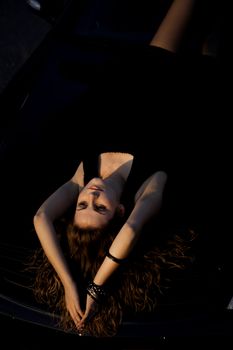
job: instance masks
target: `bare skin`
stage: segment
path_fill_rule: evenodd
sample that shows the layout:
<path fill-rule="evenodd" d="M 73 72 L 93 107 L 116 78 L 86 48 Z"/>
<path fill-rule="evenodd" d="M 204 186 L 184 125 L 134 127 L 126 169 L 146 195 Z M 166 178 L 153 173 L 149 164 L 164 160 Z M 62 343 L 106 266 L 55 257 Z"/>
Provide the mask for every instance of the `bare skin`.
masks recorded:
<path fill-rule="evenodd" d="M 80 195 L 83 199 L 83 195 L 89 197 L 92 204 L 94 198 L 99 196 L 93 195 L 93 192 L 102 193 L 102 191 L 91 190 L 87 190 L 87 194 L 85 194 L 84 179 L 83 164 L 81 161 L 73 177 L 50 196 L 41 206 L 34 217 L 34 226 L 41 244 L 49 260 L 58 274 L 64 287 L 66 304 L 68 310 L 73 320 L 77 327 L 84 314 L 81 309 L 77 286 L 73 279 L 58 241 L 53 222 L 58 218 L 76 201 L 78 206 Z M 87 215 L 82 221 L 85 227 L 89 222 L 92 227 L 98 227 L 99 221 L 99 217 L 104 217 L 106 223 L 114 214 L 116 207 L 123 210 L 122 206 L 120 205 L 119 200 L 124 184 L 129 174 L 132 164 L 133 156 L 129 154 L 112 153 L 100 154 L 100 173 L 104 178 L 96 178 L 92 180 L 105 188 L 109 204 L 112 210 L 107 217 L 95 212 L 95 210 L 90 210 L 89 214 L 92 212 L 97 215 L 97 220 L 95 216 Z M 106 163 L 112 161 L 111 165 Z M 85 218 L 89 221 L 85 223 Z M 76 219 L 77 210 L 74 219 Z M 97 201 L 101 200 L 97 198 Z"/>
<path fill-rule="evenodd" d="M 133 160 L 133 155 L 126 153 L 108 152 L 100 155 L 99 158 L 99 173 L 100 177 L 92 179 L 85 187 L 81 189 L 78 197 L 74 222 L 81 228 L 87 228 L 104 227 L 114 215 L 117 210 L 123 212 L 123 208 L 120 203 L 120 199 L 123 188 L 131 169 Z"/>
<path fill-rule="evenodd" d="M 81 310 L 79 299 L 78 289 L 73 279 L 62 251 L 57 238 L 53 223 L 55 219 L 59 218 L 71 205 L 77 202 L 77 209 L 81 208 L 79 201 L 83 190 L 87 190 L 86 195 L 88 199 L 86 200 L 89 213 L 92 212 L 92 218 L 85 218 L 80 219 L 80 213 L 86 210 L 77 210 L 74 219 L 77 224 L 81 219 L 81 225 L 104 225 L 109 219 L 118 206 L 120 206 L 119 199 L 125 181 L 130 171 L 133 160 L 133 155 L 103 153 L 100 157 L 100 165 L 99 169 L 100 179 L 104 184 L 96 183 L 89 184 L 89 189 L 84 187 L 83 178 L 83 166 L 81 162 L 73 177 L 52 194 L 42 205 L 39 209 L 34 218 L 34 226 L 42 246 L 49 260 L 58 274 L 63 284 L 65 293 L 66 306 L 78 330 L 81 331 L 85 325 L 91 318 L 98 309 L 96 302 L 87 294 L 85 311 Z M 142 184 L 135 195 L 135 204 L 134 209 L 117 235 L 110 248 L 110 253 L 119 259 L 127 257 L 136 243 L 140 234 L 144 224 L 153 216 L 158 215 L 161 206 L 163 193 L 167 179 L 167 175 L 162 170 L 154 174 Z M 195 2 L 195 0 L 174 0 L 158 30 L 151 42 L 150 45 L 160 47 L 172 52 L 176 52 L 178 48 L 192 13 Z M 99 285 L 103 285 L 119 266 L 106 256 L 93 281 Z M 100 214 L 95 210 L 102 198 L 105 202 L 104 206 L 111 205 L 106 209 L 111 210 L 105 218 L 100 219 Z M 101 188 L 102 184 L 106 187 Z"/>

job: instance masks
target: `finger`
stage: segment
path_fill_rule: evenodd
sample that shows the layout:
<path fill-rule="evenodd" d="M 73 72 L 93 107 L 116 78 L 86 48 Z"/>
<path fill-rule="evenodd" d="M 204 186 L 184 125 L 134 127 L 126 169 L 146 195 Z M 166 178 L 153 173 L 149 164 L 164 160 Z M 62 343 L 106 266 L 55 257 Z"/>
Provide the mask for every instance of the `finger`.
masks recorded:
<path fill-rule="evenodd" d="M 78 326 L 79 328 L 83 327 L 86 321 L 86 317 L 84 317 L 79 321 Z"/>
<path fill-rule="evenodd" d="M 81 319 L 78 313 L 74 310 L 75 311 L 71 310 L 73 311 L 70 311 L 70 314 L 76 326 L 77 328 Z"/>
<path fill-rule="evenodd" d="M 82 317 L 84 317 L 84 313 L 79 306 L 77 308 L 76 306 L 76 311 L 79 315 L 81 320 Z"/>
<path fill-rule="evenodd" d="M 95 312 L 90 312 L 89 310 L 89 313 L 84 315 L 84 316 L 80 321 L 78 326 L 80 330 L 81 327 L 85 327 L 83 326 L 92 319 L 92 317 L 97 313 Z"/>
<path fill-rule="evenodd" d="M 83 329 L 88 321 L 88 316 L 87 315 L 83 317 L 78 324 L 78 329 L 81 330 Z"/>
<path fill-rule="evenodd" d="M 84 312 L 82 310 L 80 306 L 79 299 L 77 299 L 73 304 L 74 311 L 79 314 L 79 315 L 81 319 L 84 315 Z"/>

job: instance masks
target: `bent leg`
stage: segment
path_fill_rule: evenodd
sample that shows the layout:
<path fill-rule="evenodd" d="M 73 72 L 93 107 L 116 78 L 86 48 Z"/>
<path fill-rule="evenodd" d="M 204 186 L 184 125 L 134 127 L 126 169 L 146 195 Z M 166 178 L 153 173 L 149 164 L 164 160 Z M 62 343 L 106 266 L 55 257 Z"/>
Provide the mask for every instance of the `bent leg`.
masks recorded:
<path fill-rule="evenodd" d="M 172 52 L 177 52 L 178 49 L 182 41 L 186 29 L 192 16 L 193 11 L 196 0 L 174 0 L 167 13 L 150 43 L 151 46 L 157 46 Z"/>

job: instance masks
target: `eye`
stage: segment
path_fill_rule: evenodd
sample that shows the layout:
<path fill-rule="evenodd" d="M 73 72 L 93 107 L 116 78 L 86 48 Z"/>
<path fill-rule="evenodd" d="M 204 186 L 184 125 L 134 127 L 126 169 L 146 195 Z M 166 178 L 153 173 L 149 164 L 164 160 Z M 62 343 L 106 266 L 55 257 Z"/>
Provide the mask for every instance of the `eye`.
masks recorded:
<path fill-rule="evenodd" d="M 87 202 L 86 202 L 82 201 L 84 202 L 79 202 L 77 205 L 77 209 L 85 209 L 87 206 Z"/>
<path fill-rule="evenodd" d="M 106 211 L 106 206 L 99 204 L 97 205 L 95 205 L 97 211 L 102 212 Z"/>

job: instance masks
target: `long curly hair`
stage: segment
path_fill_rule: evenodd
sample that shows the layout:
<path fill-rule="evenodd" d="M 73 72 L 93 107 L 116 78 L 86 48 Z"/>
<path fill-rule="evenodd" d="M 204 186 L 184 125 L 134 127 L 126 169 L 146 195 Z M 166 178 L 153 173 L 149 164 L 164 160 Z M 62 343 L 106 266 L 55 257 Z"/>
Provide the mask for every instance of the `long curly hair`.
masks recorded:
<path fill-rule="evenodd" d="M 192 247 L 191 243 L 196 234 L 191 230 L 184 230 L 185 232 L 169 235 L 163 233 L 159 236 L 156 230 L 156 235 L 151 232 L 144 232 L 129 259 L 119 267 L 108 283 L 110 292 L 108 297 L 95 316 L 85 326 L 84 334 L 96 337 L 108 337 L 116 335 L 124 315 L 130 313 L 152 312 L 156 309 L 160 297 L 169 286 L 175 272 L 184 268 L 193 261 Z M 64 219 L 55 224 L 60 243 L 75 281 L 76 279 L 82 305 L 85 309 L 86 286 L 89 281 L 93 279 L 122 223 L 115 219 L 103 230 L 94 229 L 88 230 L 80 229 L 73 225 L 72 221 Z M 60 314 L 59 325 L 65 332 L 78 332 L 72 319 L 66 308 L 64 290 L 63 286 L 58 276 L 41 248 L 35 252 L 32 264 L 36 273 L 33 288 L 35 297 L 38 302 L 47 304 L 52 312 Z M 166 237 L 166 239 L 158 240 L 152 245 L 148 238 L 149 234 L 152 237 Z M 151 227 L 144 229 L 150 231 Z"/>

